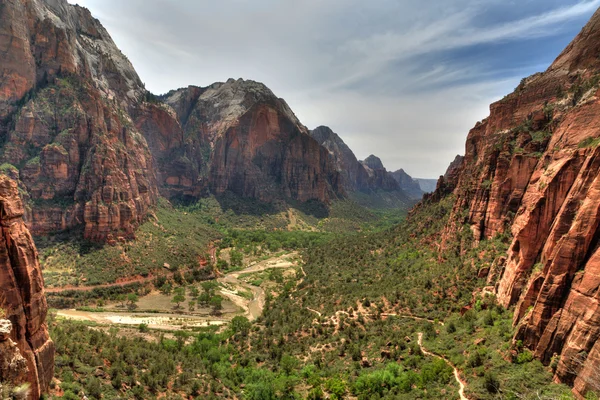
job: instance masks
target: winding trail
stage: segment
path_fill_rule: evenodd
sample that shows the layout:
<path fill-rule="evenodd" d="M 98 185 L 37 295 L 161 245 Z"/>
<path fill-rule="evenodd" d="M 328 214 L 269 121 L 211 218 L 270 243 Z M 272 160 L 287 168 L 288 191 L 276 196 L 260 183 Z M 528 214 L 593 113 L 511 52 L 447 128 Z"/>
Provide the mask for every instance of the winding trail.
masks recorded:
<path fill-rule="evenodd" d="M 422 344 L 423 338 L 423 333 L 419 331 L 418 336 L 418 344 L 422 352 L 426 355 L 433 357 L 439 358 L 443 360 L 450 366 L 453 368 L 454 377 L 460 388 L 459 391 L 459 396 L 461 400 L 469 400 L 464 393 L 466 386 L 464 382 L 461 378 L 458 370 L 448 359 L 444 357 L 428 351 Z"/>

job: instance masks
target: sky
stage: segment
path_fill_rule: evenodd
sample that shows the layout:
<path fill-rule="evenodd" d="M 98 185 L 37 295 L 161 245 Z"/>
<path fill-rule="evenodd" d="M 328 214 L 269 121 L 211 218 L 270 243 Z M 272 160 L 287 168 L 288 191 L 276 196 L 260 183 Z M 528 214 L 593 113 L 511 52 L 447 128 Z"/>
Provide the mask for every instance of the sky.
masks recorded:
<path fill-rule="evenodd" d="M 523 77 L 545 70 L 581 29 L 600 5 L 600 0 L 213 0 L 68 0 L 86 7 L 102 22 L 125 55 L 130 59 L 147 88 L 156 94 L 190 85 L 205 86 L 232 78 L 250 79 L 264 83 L 289 104 L 303 124 L 310 129 L 326 124 L 340 135 L 361 160 L 372 154 L 379 156 L 388 170 L 405 169 L 412 177 L 435 178 L 442 174 L 457 154 L 463 154 L 466 135 L 475 124 L 489 115 L 489 104 L 512 92 Z"/>

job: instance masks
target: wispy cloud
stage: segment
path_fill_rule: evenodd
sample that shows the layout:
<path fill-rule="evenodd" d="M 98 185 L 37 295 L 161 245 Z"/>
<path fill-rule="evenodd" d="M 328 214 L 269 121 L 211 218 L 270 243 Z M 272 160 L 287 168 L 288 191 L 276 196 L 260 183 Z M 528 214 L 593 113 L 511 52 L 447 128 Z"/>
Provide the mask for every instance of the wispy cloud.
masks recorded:
<path fill-rule="evenodd" d="M 474 27 L 473 21 L 481 16 L 482 10 L 480 4 L 430 22 L 424 26 L 418 24 L 410 30 L 400 26 L 399 31 L 388 31 L 384 33 L 349 41 L 340 47 L 339 52 L 355 60 L 353 73 L 343 77 L 331 87 L 342 87 L 379 73 L 391 63 L 414 60 L 418 56 L 442 51 L 446 52 L 471 46 L 523 39 L 530 40 L 556 34 L 555 25 L 592 13 L 600 4 L 600 0 L 591 0 L 560 8 L 536 15 L 494 26 L 484 27 Z M 455 74 L 463 71 L 447 71 L 446 77 L 451 80 Z M 444 67 L 438 66 L 436 70 L 421 76 L 421 80 L 431 73 L 439 73 Z"/>
<path fill-rule="evenodd" d="M 372 153 L 379 155 L 389 169 L 403 168 L 412 174 L 423 177 L 434 177 L 442 173 L 455 154 L 463 152 L 466 134 L 476 121 L 486 116 L 490 102 L 512 90 L 523 76 L 545 69 L 600 5 L 600 0 L 381 0 L 374 1 L 354 0 L 222 0 L 218 1 L 176 0 L 68 0 L 81 3 L 103 22 L 121 49 L 130 58 L 147 87 L 158 93 L 191 84 L 206 85 L 232 77 L 263 81 L 279 96 L 284 97 L 306 126 L 329 125 L 344 138 L 360 158 Z"/>

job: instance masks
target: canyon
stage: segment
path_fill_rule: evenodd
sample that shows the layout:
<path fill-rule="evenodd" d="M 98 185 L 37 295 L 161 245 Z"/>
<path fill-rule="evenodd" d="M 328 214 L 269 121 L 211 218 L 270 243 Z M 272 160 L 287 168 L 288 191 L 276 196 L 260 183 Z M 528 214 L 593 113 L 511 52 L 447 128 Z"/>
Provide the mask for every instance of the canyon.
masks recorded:
<path fill-rule="evenodd" d="M 477 124 L 468 134 L 464 159 L 457 159 L 438 183 L 437 191 L 429 198 L 435 200 L 452 193 L 456 198 L 451 218 L 444 232 L 446 242 L 467 224 L 476 243 L 506 232 L 511 234 L 513 239 L 507 254 L 497 258 L 487 280 L 500 303 L 506 307 L 515 306 L 514 321 L 517 329 L 514 339 L 519 340 L 547 365 L 553 363 L 556 369 L 554 379 L 574 386 L 574 391 L 582 395 L 591 390 L 598 390 L 598 366 L 600 362 L 600 298 L 598 274 L 600 250 L 599 243 L 600 202 L 598 197 L 600 164 L 598 118 L 600 109 L 599 86 L 600 61 L 596 55 L 600 50 L 600 12 L 598 10 L 582 31 L 545 72 L 524 79 L 516 90 L 490 107 L 490 116 Z"/>
<path fill-rule="evenodd" d="M 403 170 L 389 172 L 374 154 L 361 161 L 335 132 L 324 125 L 309 131 L 286 103 L 262 83 L 235 78 L 205 87 L 187 86 L 158 97 L 147 91 L 128 58 L 122 54 L 98 20 L 87 9 L 59 0 L 16 0 L 4 3 L 0 9 L 0 46 L 4 51 L 0 74 L 0 223 L 4 232 L 0 247 L 0 345 L 0 380 L 30 384 L 32 398 L 38 398 L 49 386 L 53 376 L 54 346 L 45 323 L 47 308 L 38 254 L 30 232 L 41 236 L 69 230 L 93 242 L 114 244 L 136 239 L 137 230 L 161 199 L 193 201 L 229 193 L 267 203 L 279 201 L 332 203 L 357 196 L 384 196 L 387 207 L 409 207 L 427 191 L 431 182 L 414 179 Z M 508 252 L 497 257 L 490 268 L 479 271 L 501 306 L 514 309 L 515 343 L 520 342 L 553 371 L 555 380 L 572 386 L 578 396 L 600 388 L 600 160 L 600 10 L 546 71 L 524 79 L 514 92 L 490 106 L 490 116 L 476 124 L 467 137 L 464 157 L 459 155 L 437 182 L 436 190 L 410 213 L 415 215 L 426 206 L 452 197 L 454 203 L 449 220 L 439 235 L 439 248 L 446 251 L 467 226 L 471 240 L 458 254 L 504 234 L 512 237 Z"/>

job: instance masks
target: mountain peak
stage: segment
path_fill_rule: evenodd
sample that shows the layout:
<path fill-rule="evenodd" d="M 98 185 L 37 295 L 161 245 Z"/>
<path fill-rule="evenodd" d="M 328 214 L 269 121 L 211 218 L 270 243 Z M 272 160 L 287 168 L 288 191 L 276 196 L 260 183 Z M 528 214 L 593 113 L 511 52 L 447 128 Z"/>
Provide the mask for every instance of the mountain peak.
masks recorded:
<path fill-rule="evenodd" d="M 368 167 L 373 170 L 381 170 L 385 169 L 383 164 L 380 158 L 374 155 L 369 155 L 365 160 L 361 161 L 362 164 L 367 166 Z"/>

